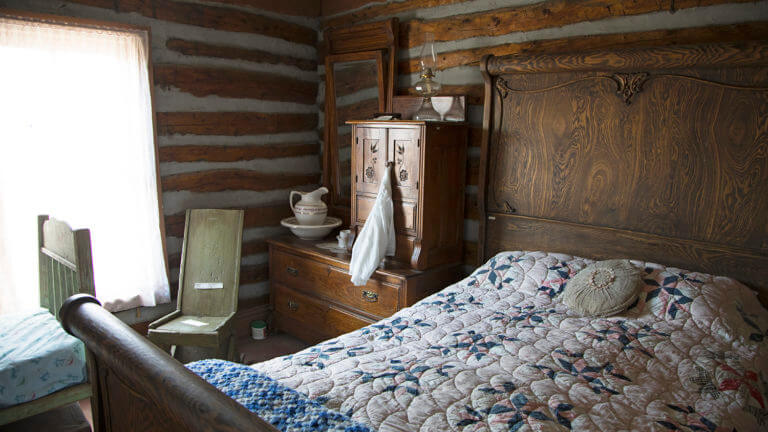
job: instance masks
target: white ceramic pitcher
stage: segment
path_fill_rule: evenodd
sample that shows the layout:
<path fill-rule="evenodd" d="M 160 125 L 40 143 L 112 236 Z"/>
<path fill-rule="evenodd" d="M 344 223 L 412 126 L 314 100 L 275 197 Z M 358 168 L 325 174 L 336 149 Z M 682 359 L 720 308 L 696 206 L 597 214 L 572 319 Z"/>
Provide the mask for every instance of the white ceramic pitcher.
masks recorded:
<path fill-rule="evenodd" d="M 321 200 L 321 196 L 325 194 L 329 191 L 326 187 L 321 187 L 311 192 L 306 192 L 292 191 L 289 197 L 289 201 L 296 218 L 301 225 L 322 225 L 326 219 L 327 213 L 327 205 Z M 301 195 L 301 199 L 294 205 L 293 198 L 295 194 Z"/>

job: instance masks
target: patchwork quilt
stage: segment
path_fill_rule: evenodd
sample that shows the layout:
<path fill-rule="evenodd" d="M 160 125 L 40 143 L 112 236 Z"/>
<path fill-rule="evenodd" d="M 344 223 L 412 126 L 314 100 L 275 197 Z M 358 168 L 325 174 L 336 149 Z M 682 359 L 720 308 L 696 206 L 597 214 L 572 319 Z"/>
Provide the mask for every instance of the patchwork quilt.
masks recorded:
<path fill-rule="evenodd" d="M 539 252 L 507 252 L 497 255 L 464 280 L 433 295 L 387 319 L 288 356 L 252 366 L 316 401 L 378 431 L 559 431 L 563 430 L 596 431 L 732 431 L 768 430 L 768 312 L 761 307 L 754 293 L 734 280 L 632 260 L 643 272 L 643 292 L 636 304 L 620 315 L 607 318 L 584 318 L 568 311 L 560 296 L 570 277 L 593 261 L 565 255 Z"/>

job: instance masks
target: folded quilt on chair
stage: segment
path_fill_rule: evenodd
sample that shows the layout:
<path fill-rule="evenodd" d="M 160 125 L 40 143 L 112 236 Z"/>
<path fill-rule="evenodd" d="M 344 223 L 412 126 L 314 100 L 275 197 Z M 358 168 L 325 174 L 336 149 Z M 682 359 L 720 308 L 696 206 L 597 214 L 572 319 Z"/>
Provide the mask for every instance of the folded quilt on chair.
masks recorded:
<path fill-rule="evenodd" d="M 211 359 L 193 362 L 185 365 L 192 371 L 216 387 L 221 391 L 283 432 L 309 432 L 318 430 L 336 432 L 371 432 L 368 428 L 331 409 L 325 407 L 304 395 L 279 383 L 265 375 L 247 366 L 222 360 Z"/>

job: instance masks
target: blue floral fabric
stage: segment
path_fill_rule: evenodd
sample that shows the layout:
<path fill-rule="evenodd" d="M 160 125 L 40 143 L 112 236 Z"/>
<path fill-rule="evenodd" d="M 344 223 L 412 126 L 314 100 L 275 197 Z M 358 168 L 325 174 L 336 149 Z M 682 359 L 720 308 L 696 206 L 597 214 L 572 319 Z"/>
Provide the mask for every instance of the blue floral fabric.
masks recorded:
<path fill-rule="evenodd" d="M 340 413 L 324 407 L 319 403 L 296 391 L 277 382 L 266 375 L 246 366 L 221 360 L 202 360 L 185 365 L 192 371 L 281 431 L 288 432 L 307 432 L 318 431 L 341 432 L 370 432 L 369 428 L 354 421 Z"/>

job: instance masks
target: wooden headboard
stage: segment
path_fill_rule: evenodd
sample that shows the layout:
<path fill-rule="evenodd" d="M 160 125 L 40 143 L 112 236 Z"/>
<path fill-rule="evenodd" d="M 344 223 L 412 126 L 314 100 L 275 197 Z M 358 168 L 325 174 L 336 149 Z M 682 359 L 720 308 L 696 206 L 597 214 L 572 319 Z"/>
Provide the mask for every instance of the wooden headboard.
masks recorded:
<path fill-rule="evenodd" d="M 485 81 L 485 102 L 479 200 L 481 214 L 479 251 L 481 261 L 502 250 L 544 250 L 600 259 L 626 257 L 736 278 L 760 292 L 761 302 L 768 305 L 768 43 L 747 43 L 632 49 L 553 55 L 485 57 L 481 65 Z"/>

